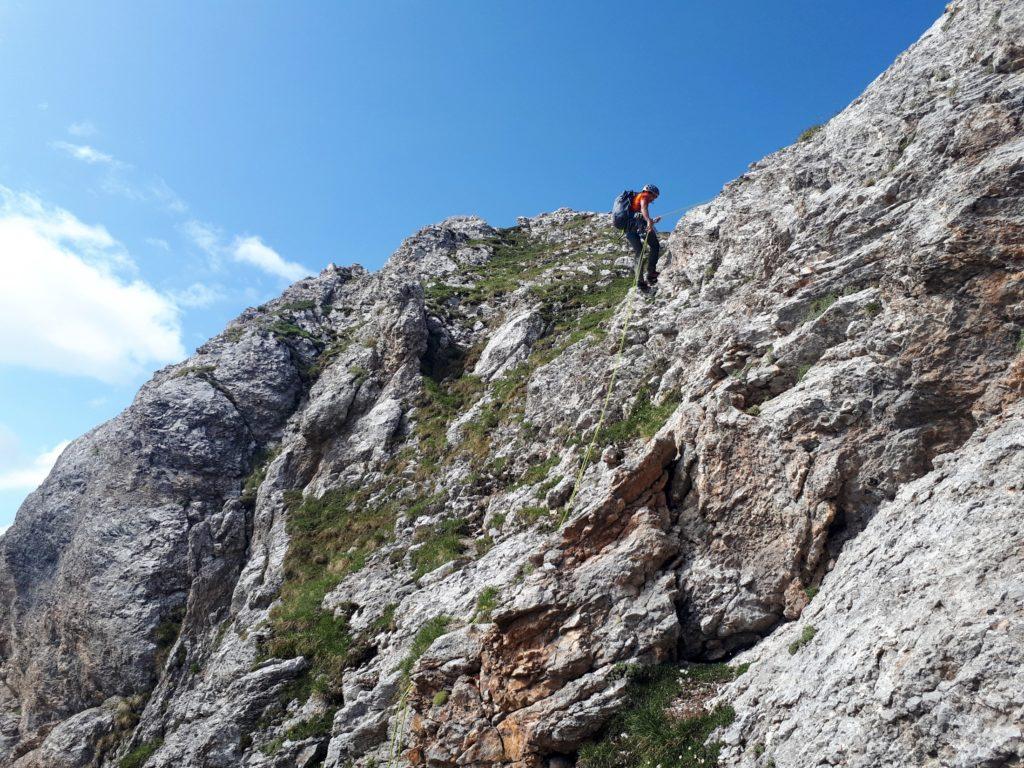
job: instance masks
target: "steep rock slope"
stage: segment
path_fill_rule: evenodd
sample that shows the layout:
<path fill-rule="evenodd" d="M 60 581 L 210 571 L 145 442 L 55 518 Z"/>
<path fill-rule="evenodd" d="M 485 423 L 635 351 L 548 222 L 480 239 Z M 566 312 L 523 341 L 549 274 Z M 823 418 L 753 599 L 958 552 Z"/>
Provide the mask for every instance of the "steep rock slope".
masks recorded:
<path fill-rule="evenodd" d="M 1024 2 L 959 1 L 848 109 L 792 146 L 765 159 L 681 221 L 670 239 L 662 284 L 654 298 L 629 291 L 631 259 L 604 215 L 557 211 L 500 231 L 475 218 L 451 218 L 408 239 L 379 273 L 331 267 L 236 321 L 188 361 L 157 373 L 124 414 L 73 443 L 0 543 L 0 760 L 16 766 L 284 766 L 397 764 L 555 766 L 573 758 L 627 701 L 633 665 L 728 658 L 744 648 L 753 666 L 722 694 L 738 715 L 720 734 L 724 763 L 748 765 L 1002 765 L 1022 760 L 1020 653 L 1020 447 L 1024 312 Z M 605 382 L 619 365 L 599 452 L 573 495 L 575 475 L 602 411 Z"/>

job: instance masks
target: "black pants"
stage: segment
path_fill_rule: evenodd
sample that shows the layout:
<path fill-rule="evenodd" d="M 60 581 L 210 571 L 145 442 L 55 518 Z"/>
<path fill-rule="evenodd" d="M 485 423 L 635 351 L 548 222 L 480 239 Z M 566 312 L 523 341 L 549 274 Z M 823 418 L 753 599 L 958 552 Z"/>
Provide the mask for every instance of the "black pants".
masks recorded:
<path fill-rule="evenodd" d="M 648 259 L 647 257 L 647 276 L 648 280 L 653 280 L 660 254 L 660 244 L 656 232 L 651 231 L 646 237 Z M 641 234 L 636 226 L 630 226 L 626 232 L 626 237 L 632 248 L 636 257 L 639 257 L 643 248 L 645 235 Z"/>

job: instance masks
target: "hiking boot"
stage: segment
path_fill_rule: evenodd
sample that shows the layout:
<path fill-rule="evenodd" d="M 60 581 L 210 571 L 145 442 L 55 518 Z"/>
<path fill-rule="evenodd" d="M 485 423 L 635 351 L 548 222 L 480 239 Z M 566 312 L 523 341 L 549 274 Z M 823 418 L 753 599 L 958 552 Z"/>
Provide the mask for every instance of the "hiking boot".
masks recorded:
<path fill-rule="evenodd" d="M 646 279 L 648 283 L 652 285 L 656 284 L 661 273 L 656 271 L 648 274 Z"/>
<path fill-rule="evenodd" d="M 642 278 L 637 282 L 637 288 L 642 292 L 647 292 L 651 290 L 651 286 Z"/>

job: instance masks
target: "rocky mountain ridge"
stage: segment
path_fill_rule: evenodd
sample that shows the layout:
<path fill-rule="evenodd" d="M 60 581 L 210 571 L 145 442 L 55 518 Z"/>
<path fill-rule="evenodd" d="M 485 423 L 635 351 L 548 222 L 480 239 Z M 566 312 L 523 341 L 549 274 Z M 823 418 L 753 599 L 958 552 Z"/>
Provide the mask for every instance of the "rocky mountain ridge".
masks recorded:
<path fill-rule="evenodd" d="M 125 412 L 71 444 L 0 542 L 0 763 L 15 766 L 563 766 L 642 765 L 663 746 L 680 765 L 1000 766 L 1024 762 L 1024 593 L 1020 587 L 1024 404 L 1024 3 L 960 0 L 844 112 L 761 162 L 681 220 L 668 240 L 661 286 L 652 297 L 632 290 L 632 258 L 606 215 L 559 210 L 499 230 L 472 216 L 449 219 L 407 239 L 379 273 L 332 266 L 240 317 L 187 361 L 159 371 Z M 599 419 L 610 370 L 617 365 L 608 421 L 596 438 L 602 457 L 574 479 Z M 641 747 L 641 710 L 675 741 Z"/>

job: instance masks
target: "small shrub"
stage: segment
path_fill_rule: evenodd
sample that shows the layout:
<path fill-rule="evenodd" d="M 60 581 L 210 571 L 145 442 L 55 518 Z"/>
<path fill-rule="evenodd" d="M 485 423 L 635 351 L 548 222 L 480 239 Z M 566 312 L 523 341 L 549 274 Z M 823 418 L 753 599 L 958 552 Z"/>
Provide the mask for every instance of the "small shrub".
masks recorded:
<path fill-rule="evenodd" d="M 279 312 L 306 311 L 314 309 L 317 306 L 313 300 L 299 300 L 283 304 L 277 311 Z"/>
<path fill-rule="evenodd" d="M 745 410 L 745 413 L 755 417 L 761 415 L 761 407 L 755 404 L 749 407 Z"/>
<path fill-rule="evenodd" d="M 365 367 L 358 365 L 352 365 L 346 370 L 353 379 L 353 383 L 357 386 L 361 385 L 370 375 L 370 373 Z"/>
<path fill-rule="evenodd" d="M 162 739 L 157 739 L 145 743 L 137 747 L 122 758 L 119 764 L 119 768 L 142 768 L 148 760 L 162 745 Z"/>
<path fill-rule="evenodd" d="M 1016 345 L 1016 350 L 1019 352 L 1024 352 L 1024 330 L 1022 330 L 1019 335 Z"/>
<path fill-rule="evenodd" d="M 491 612 L 497 605 L 498 588 L 491 586 L 487 586 L 481 592 L 477 599 L 473 621 L 486 622 L 490 620 Z"/>
<path fill-rule="evenodd" d="M 837 301 L 839 297 L 836 293 L 832 292 L 822 297 L 820 297 L 812 301 L 804 317 L 804 321 L 807 322 L 817 319 L 830 307 Z"/>
<path fill-rule="evenodd" d="M 178 638 L 186 607 L 182 605 L 176 607 L 155 627 L 153 640 L 156 646 L 154 657 L 155 666 L 159 670 L 163 668 L 167 661 L 170 650 Z"/>
<path fill-rule="evenodd" d="M 449 700 L 449 692 L 445 690 L 440 690 L 434 694 L 432 701 L 432 707 L 442 707 Z"/>
<path fill-rule="evenodd" d="M 806 595 L 809 601 L 814 599 L 817 594 L 820 587 L 810 586 L 804 589 Z"/>
<path fill-rule="evenodd" d="M 275 336 L 282 339 L 295 338 L 314 339 L 313 335 L 303 329 L 294 323 L 281 320 L 279 320 L 268 327 L 268 331 Z"/>
<path fill-rule="evenodd" d="M 517 581 L 521 581 L 531 574 L 536 570 L 536 566 L 531 562 L 527 561 L 521 566 L 517 575 Z"/>
<path fill-rule="evenodd" d="M 904 135 L 901 139 L 897 148 L 898 155 L 902 155 L 913 142 L 916 137 L 916 133 L 912 132 L 911 133 Z"/>
<path fill-rule="evenodd" d="M 399 668 L 404 678 L 407 682 L 416 663 L 434 641 L 446 633 L 453 619 L 445 615 L 439 615 L 424 623 L 415 635 L 409 652 L 402 662 Z"/>
<path fill-rule="evenodd" d="M 796 372 L 796 381 L 801 382 L 808 372 L 812 367 L 812 363 L 806 363 L 798 366 Z"/>
<path fill-rule="evenodd" d="M 802 647 L 806 645 L 815 637 L 817 630 L 813 625 L 808 625 L 804 627 L 798 640 L 793 641 L 788 647 L 788 650 L 791 655 L 796 654 Z"/>
<path fill-rule="evenodd" d="M 815 124 L 804 130 L 798 137 L 798 142 L 806 142 L 814 138 L 817 134 L 823 130 L 824 124 Z"/>
<path fill-rule="evenodd" d="M 882 309 L 881 305 L 878 301 L 874 301 L 874 300 L 867 303 L 864 308 L 866 314 L 870 317 L 875 317 L 880 313 Z"/>
<path fill-rule="evenodd" d="M 271 756 L 276 755 L 286 740 L 284 736 L 279 736 L 260 746 L 260 750 L 264 755 Z"/>
<path fill-rule="evenodd" d="M 213 374 L 216 368 L 214 365 L 202 365 L 198 366 L 186 366 L 178 370 L 173 376 L 173 378 L 182 378 L 188 376 L 207 379 L 213 378 Z"/>

